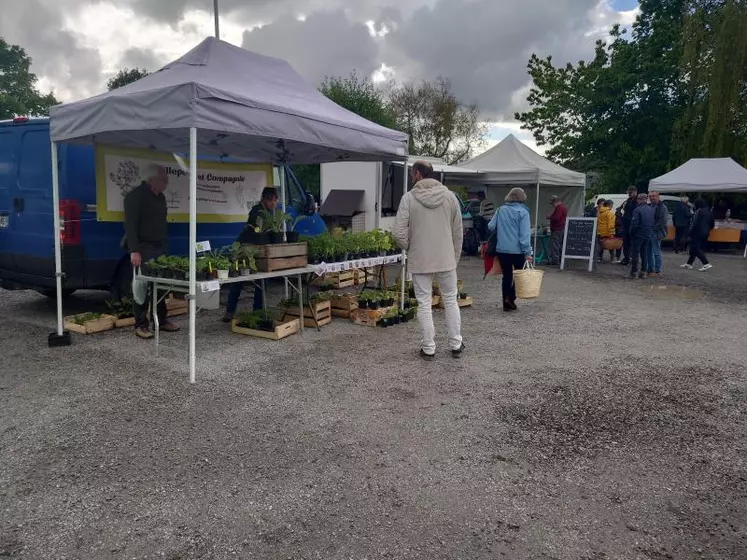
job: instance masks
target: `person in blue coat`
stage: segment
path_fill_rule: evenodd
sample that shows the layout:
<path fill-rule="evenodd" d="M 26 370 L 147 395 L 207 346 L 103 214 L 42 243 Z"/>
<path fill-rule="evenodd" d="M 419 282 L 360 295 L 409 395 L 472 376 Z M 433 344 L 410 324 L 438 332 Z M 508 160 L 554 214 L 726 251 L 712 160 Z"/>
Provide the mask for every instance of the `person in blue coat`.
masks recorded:
<path fill-rule="evenodd" d="M 531 221 L 529 209 L 525 206 L 526 194 L 522 188 L 513 188 L 506 197 L 505 202 L 494 215 L 488 226 L 489 231 L 496 231 L 497 242 L 496 251 L 503 273 L 502 287 L 503 307 L 504 311 L 513 311 L 517 309 L 516 302 L 513 269 L 522 269 L 525 263 L 533 261 L 533 252 L 531 242 Z"/>
<path fill-rule="evenodd" d="M 649 246 L 653 237 L 656 223 L 656 211 L 654 207 L 648 203 L 648 196 L 642 193 L 637 196 L 637 204 L 633 212 L 629 231 L 631 240 L 631 278 L 647 278 Z M 640 271 L 638 267 L 640 257 L 641 265 Z"/>

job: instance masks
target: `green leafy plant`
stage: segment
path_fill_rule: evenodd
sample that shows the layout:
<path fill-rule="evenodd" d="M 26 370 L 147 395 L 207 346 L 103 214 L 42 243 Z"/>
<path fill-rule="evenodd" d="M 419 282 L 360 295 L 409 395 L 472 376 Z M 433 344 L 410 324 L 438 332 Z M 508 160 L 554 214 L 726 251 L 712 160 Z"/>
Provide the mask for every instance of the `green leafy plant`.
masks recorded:
<path fill-rule="evenodd" d="M 261 214 L 262 225 L 261 228 L 262 232 L 281 233 L 283 230 L 283 225 L 291 221 L 292 217 L 288 214 L 280 211 L 276 211 L 272 213 L 264 211 Z"/>
<path fill-rule="evenodd" d="M 79 314 L 74 317 L 73 322 L 78 325 L 82 326 L 89 322 L 97 320 L 102 317 L 102 313 L 96 312 L 86 312 L 88 313 Z"/>
<path fill-rule="evenodd" d="M 129 298 L 124 297 L 119 300 L 109 300 L 105 303 L 109 309 L 110 313 L 118 319 L 126 319 L 134 316 L 133 303 Z"/>
<path fill-rule="evenodd" d="M 258 328 L 260 319 L 256 313 L 252 311 L 244 311 L 246 312 L 241 312 L 236 315 L 235 320 L 238 327 L 255 330 Z"/>

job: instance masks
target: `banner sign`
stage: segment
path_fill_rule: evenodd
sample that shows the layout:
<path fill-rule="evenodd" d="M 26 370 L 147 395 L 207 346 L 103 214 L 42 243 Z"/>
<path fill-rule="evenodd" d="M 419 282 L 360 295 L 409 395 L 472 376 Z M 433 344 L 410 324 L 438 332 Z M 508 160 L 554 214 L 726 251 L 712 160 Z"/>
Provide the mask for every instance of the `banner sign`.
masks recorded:
<path fill-rule="evenodd" d="M 189 222 L 189 170 L 184 168 L 184 160 L 171 154 L 147 150 L 123 149 L 105 146 L 96 146 L 96 159 L 97 216 L 100 221 L 111 221 L 122 222 L 124 218 L 124 196 L 141 183 L 141 170 L 149 163 L 156 163 L 164 167 L 168 176 L 168 185 L 164 194 L 168 202 L 168 222 Z M 249 209 L 260 201 L 262 189 L 272 184 L 273 178 L 272 164 L 260 164 L 227 163 L 203 160 L 198 162 L 197 185 L 197 204 L 198 222 L 246 222 Z"/>
<path fill-rule="evenodd" d="M 402 254 L 388 256 L 359 259 L 351 261 L 328 263 L 323 262 L 316 266 L 315 273 L 318 277 L 328 273 L 332 273 L 356 269 L 370 268 L 376 266 L 394 264 L 402 260 Z"/>

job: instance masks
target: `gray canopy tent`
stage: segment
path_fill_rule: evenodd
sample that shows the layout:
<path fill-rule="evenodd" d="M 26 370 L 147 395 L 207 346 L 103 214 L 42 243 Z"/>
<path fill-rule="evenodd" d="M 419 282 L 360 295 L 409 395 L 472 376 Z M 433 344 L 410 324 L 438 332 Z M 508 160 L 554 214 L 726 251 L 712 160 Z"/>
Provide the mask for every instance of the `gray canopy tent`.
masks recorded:
<path fill-rule="evenodd" d="M 747 192 L 747 170 L 730 158 L 693 158 L 670 172 L 649 181 L 649 191 L 668 192 L 729 192 L 734 193 Z"/>
<path fill-rule="evenodd" d="M 527 192 L 527 205 L 533 207 L 535 232 L 539 222 L 540 187 L 547 196 L 556 195 L 567 204 L 570 216 L 582 214 L 586 181 L 585 174 L 569 170 L 540 155 L 511 134 L 491 149 L 461 165 L 461 167 L 477 171 L 482 175 L 473 181 L 487 187 L 487 197 L 498 206 L 510 189 L 517 186 L 526 185 L 535 186 L 534 192 Z"/>
<path fill-rule="evenodd" d="M 333 103 L 309 84 L 285 61 L 253 53 L 214 38 L 207 38 L 186 54 L 155 73 L 127 86 L 92 98 L 51 108 L 51 126 L 54 206 L 59 207 L 57 143 L 103 144 L 164 151 L 189 156 L 189 357 L 190 383 L 195 381 L 195 364 L 197 165 L 198 156 L 229 157 L 251 162 L 269 162 L 283 166 L 287 164 L 355 161 L 407 160 L 407 134 L 381 127 Z M 55 234 L 55 251 L 57 302 L 57 336 L 63 338 L 61 249 L 59 235 Z M 54 212 L 55 233 L 60 229 L 59 213 Z"/>

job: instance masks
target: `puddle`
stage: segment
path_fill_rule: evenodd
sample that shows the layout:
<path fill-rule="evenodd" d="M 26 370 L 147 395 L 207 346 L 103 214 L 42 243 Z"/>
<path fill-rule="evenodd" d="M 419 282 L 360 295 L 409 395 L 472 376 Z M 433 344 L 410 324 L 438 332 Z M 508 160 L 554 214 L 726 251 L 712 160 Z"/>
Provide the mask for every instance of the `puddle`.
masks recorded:
<path fill-rule="evenodd" d="M 646 294 L 659 298 L 683 299 L 690 300 L 700 299 L 703 295 L 701 291 L 681 286 L 659 285 L 649 285 L 645 286 L 640 286 L 639 289 Z"/>

